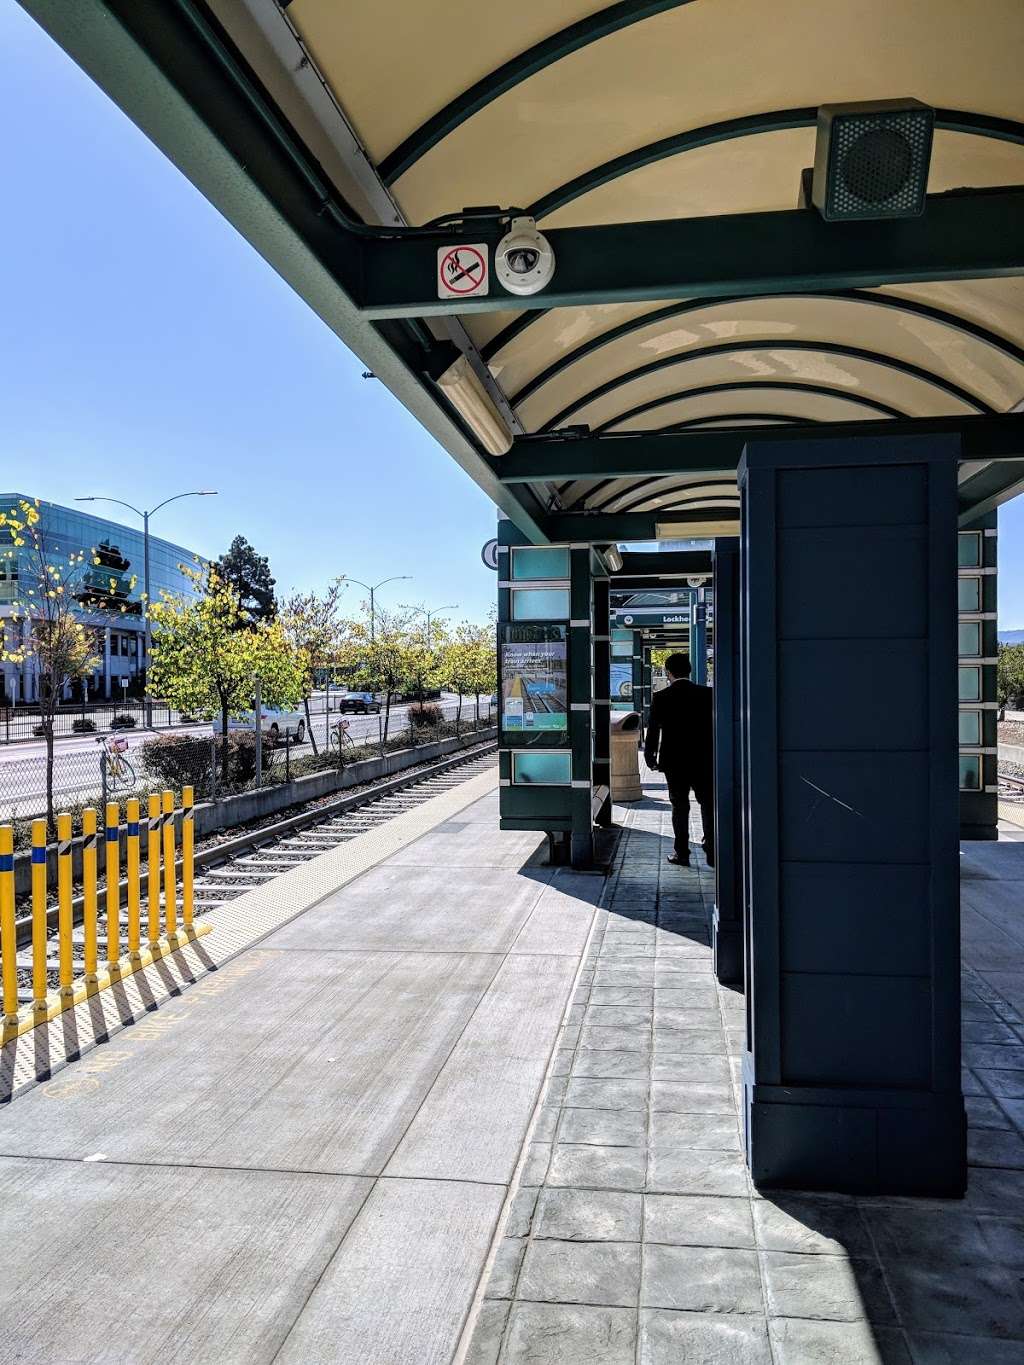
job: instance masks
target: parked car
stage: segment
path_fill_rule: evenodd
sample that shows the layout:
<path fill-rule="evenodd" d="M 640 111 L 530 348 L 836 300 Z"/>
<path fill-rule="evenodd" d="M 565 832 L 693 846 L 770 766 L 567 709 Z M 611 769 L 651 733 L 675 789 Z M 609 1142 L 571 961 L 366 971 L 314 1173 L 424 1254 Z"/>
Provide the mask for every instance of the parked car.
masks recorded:
<path fill-rule="evenodd" d="M 359 714 L 380 713 L 382 709 L 382 699 L 379 695 L 372 692 L 350 691 L 340 699 L 338 706 L 339 712 L 350 712 Z"/>
<path fill-rule="evenodd" d="M 305 740 L 306 724 L 305 719 L 301 712 L 261 707 L 261 731 L 275 745 L 287 736 L 291 736 L 294 741 L 301 744 Z M 228 726 L 229 731 L 246 731 L 253 732 L 255 728 L 255 710 L 250 710 L 237 717 L 229 717 Z M 221 717 L 217 715 L 212 722 L 213 733 L 222 733 Z"/>

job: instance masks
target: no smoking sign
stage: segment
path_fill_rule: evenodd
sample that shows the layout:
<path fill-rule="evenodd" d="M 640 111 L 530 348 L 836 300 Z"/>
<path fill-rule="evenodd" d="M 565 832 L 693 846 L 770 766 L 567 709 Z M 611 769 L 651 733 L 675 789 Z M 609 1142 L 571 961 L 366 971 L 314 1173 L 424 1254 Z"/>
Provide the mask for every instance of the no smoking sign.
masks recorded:
<path fill-rule="evenodd" d="M 489 249 L 487 243 L 438 247 L 437 260 L 437 290 L 439 299 L 468 298 L 489 294 Z"/>

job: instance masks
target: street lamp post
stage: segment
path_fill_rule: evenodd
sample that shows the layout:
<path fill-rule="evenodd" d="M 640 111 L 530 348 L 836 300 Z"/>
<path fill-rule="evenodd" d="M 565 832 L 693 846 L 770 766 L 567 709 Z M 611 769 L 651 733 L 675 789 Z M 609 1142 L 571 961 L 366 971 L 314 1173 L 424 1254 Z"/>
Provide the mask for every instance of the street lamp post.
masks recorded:
<path fill-rule="evenodd" d="M 143 681 L 144 695 L 148 688 L 148 673 L 151 651 L 151 604 L 149 520 L 154 514 L 173 501 L 192 496 L 216 496 L 216 490 L 195 490 L 181 493 L 166 499 L 155 507 L 148 510 L 142 510 L 120 499 L 101 495 L 78 497 L 74 501 L 85 502 L 101 501 L 113 503 L 127 508 L 142 518 L 144 533 L 144 588 L 145 602 L 144 625 L 144 662 Z"/>
<path fill-rule="evenodd" d="M 412 575 L 398 575 L 387 578 L 374 585 L 370 585 L 347 575 L 343 575 L 344 580 L 365 588 L 370 593 L 370 621 L 371 643 L 375 638 L 375 594 L 378 589 L 388 583 L 395 581 L 411 579 Z"/>
<path fill-rule="evenodd" d="M 426 646 L 428 650 L 431 648 L 431 621 L 442 612 L 457 609 L 460 604 L 448 604 L 439 608 L 431 610 L 408 606 L 404 606 L 403 609 L 420 612 L 426 616 Z"/>

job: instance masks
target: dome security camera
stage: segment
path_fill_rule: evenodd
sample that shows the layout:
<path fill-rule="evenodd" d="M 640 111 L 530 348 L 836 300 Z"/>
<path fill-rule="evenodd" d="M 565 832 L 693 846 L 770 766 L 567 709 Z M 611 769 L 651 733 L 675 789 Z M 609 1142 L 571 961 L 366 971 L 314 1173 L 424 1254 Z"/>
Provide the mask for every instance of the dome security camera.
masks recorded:
<path fill-rule="evenodd" d="M 555 256 L 550 243 L 536 228 L 534 219 L 524 216 L 512 219 L 509 232 L 499 242 L 495 254 L 495 268 L 498 279 L 507 291 L 519 295 L 533 295 L 549 284 L 555 272 Z"/>

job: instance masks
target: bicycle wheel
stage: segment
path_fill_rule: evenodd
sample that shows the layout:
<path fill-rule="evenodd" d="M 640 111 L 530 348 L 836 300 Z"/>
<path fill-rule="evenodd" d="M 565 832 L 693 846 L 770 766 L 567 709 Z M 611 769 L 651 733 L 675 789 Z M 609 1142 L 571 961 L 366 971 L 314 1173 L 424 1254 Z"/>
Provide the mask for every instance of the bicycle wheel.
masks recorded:
<path fill-rule="evenodd" d="M 108 767 L 108 789 L 113 792 L 131 790 L 136 784 L 136 776 L 134 768 L 127 760 L 120 758 L 116 766 Z"/>

